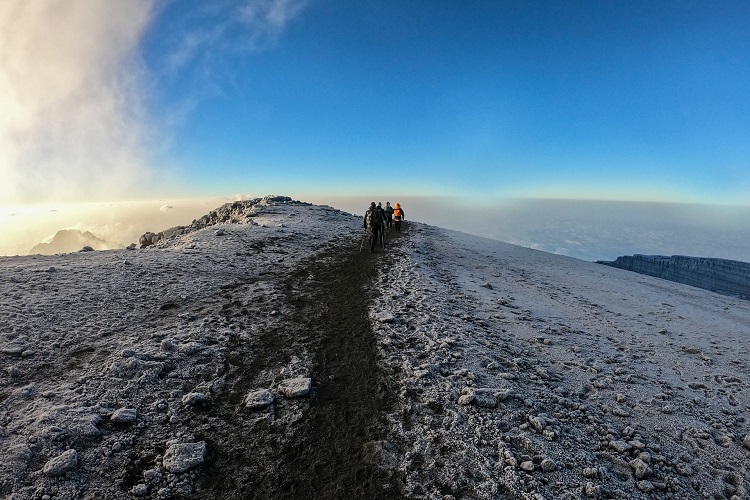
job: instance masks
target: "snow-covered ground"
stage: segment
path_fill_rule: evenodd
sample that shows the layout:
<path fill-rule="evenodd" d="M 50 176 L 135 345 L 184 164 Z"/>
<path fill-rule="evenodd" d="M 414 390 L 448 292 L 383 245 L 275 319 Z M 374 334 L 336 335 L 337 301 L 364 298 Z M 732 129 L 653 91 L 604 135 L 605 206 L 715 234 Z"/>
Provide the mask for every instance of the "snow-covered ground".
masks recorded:
<path fill-rule="evenodd" d="M 242 204 L 247 223 L 208 226 L 144 249 L 0 258 L 0 494 L 12 498 L 636 498 L 746 498 L 750 441 L 747 352 L 750 335 L 750 302 L 608 267 L 408 221 L 404 234 L 391 234 L 385 252 L 360 252 L 361 218 L 331 208 L 272 198 Z"/>

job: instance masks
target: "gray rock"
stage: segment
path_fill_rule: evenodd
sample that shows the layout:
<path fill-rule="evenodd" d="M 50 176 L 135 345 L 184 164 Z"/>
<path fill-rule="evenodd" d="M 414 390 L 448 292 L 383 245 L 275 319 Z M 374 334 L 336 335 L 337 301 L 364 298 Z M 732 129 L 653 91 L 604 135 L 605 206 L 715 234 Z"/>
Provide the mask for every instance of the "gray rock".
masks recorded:
<path fill-rule="evenodd" d="M 112 422 L 121 423 L 132 423 L 136 422 L 138 413 L 136 408 L 118 408 L 112 415 L 110 419 Z"/>
<path fill-rule="evenodd" d="M 160 499 L 167 499 L 172 497 L 172 492 L 170 488 L 165 487 L 160 489 L 159 489 L 157 493 L 157 497 Z"/>
<path fill-rule="evenodd" d="M 639 458 L 630 461 L 629 465 L 633 471 L 634 474 L 637 479 L 643 479 L 650 475 L 651 471 L 648 465 L 644 461 Z"/>
<path fill-rule="evenodd" d="M 551 472 L 557 469 L 557 465 L 553 460 L 549 458 L 544 458 L 540 464 L 540 467 L 543 472 Z"/>
<path fill-rule="evenodd" d="M 286 379 L 279 384 L 278 388 L 279 392 L 290 398 L 303 396 L 308 394 L 311 388 L 311 378 L 300 377 L 298 378 Z"/>
<path fill-rule="evenodd" d="M 743 446 L 748 449 L 750 450 L 750 434 L 746 435 L 745 435 L 743 439 Z"/>
<path fill-rule="evenodd" d="M 621 454 L 628 451 L 632 448 L 629 444 L 624 441 L 620 440 L 614 440 L 609 442 L 609 448 Z"/>
<path fill-rule="evenodd" d="M 163 459 L 163 465 L 170 473 L 182 473 L 193 467 L 197 466 L 203 463 L 205 459 L 206 445 L 204 441 L 194 443 L 186 443 L 174 444 L 169 447 L 165 453 Z"/>
<path fill-rule="evenodd" d="M 149 483 L 157 483 L 161 481 L 163 476 L 157 469 L 150 469 L 145 471 L 144 471 L 143 475 L 146 482 Z"/>
<path fill-rule="evenodd" d="M 599 476 L 599 472 L 598 468 L 594 467 L 587 467 L 582 470 L 582 475 L 587 478 L 596 478 Z"/>
<path fill-rule="evenodd" d="M 637 488 L 641 491 L 645 493 L 649 493 L 655 490 L 655 488 L 654 484 L 647 480 L 641 480 L 636 483 Z"/>
<path fill-rule="evenodd" d="M 15 345 L 8 345 L 0 347 L 0 353 L 13 356 L 21 356 L 25 349 L 23 346 Z"/>
<path fill-rule="evenodd" d="M 44 466 L 43 471 L 44 475 L 52 477 L 55 476 L 59 476 L 76 467 L 77 463 L 77 452 L 75 449 L 71 449 L 64 452 L 60 455 L 49 460 Z"/>
<path fill-rule="evenodd" d="M 245 404 L 248 408 L 253 409 L 259 409 L 264 408 L 273 403 L 275 399 L 274 394 L 270 390 L 264 389 L 253 391 L 246 395 L 245 400 Z"/>
<path fill-rule="evenodd" d="M 211 402 L 209 396 L 203 393 L 197 392 L 191 392 L 182 397 L 182 404 L 187 406 L 206 405 Z"/>
<path fill-rule="evenodd" d="M 541 432 L 547 424 L 546 419 L 541 416 L 529 416 L 528 419 L 529 422 L 534 429 Z"/>
<path fill-rule="evenodd" d="M 471 404 L 473 402 L 474 398 L 474 393 L 472 392 L 473 393 L 461 395 L 458 400 L 458 404 L 463 406 L 467 406 Z"/>
<path fill-rule="evenodd" d="M 141 497 L 149 494 L 149 489 L 148 485 L 141 483 L 136 485 L 131 489 L 131 493 L 135 496 Z"/>

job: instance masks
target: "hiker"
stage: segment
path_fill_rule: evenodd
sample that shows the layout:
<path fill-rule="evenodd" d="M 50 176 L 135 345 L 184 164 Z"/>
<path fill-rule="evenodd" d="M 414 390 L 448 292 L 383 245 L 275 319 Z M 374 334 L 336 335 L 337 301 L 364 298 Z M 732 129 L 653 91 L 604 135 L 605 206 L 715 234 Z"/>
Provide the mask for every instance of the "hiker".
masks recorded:
<path fill-rule="evenodd" d="M 390 202 L 386 202 L 386 206 L 384 210 L 385 212 L 386 219 L 387 229 L 389 232 L 392 230 L 393 218 L 394 209 L 393 208 L 390 204 Z"/>
<path fill-rule="evenodd" d="M 403 220 L 405 220 L 404 212 L 399 203 L 396 203 L 394 208 L 393 215 L 395 223 L 395 228 L 397 232 L 401 232 L 401 224 Z"/>
<path fill-rule="evenodd" d="M 375 202 L 371 202 L 370 206 L 364 215 L 363 226 L 368 232 L 370 247 L 370 253 L 374 252 L 375 246 L 379 239 L 382 228 L 383 220 L 380 212 L 376 207 Z"/>
<path fill-rule="evenodd" d="M 386 226 L 386 215 L 385 211 L 382 206 L 382 202 L 378 202 L 377 204 L 377 208 L 380 213 L 382 222 L 382 228 L 381 237 L 384 237 Z"/>

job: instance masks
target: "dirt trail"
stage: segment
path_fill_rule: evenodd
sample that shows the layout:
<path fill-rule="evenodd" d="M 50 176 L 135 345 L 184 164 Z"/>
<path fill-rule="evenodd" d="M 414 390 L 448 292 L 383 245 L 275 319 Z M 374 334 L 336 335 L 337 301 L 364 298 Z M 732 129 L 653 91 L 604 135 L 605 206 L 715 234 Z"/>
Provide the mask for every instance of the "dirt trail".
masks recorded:
<path fill-rule="evenodd" d="M 196 498 L 304 498 L 402 498 L 397 477 L 374 466 L 364 449 L 384 438 L 383 414 L 392 404 L 393 391 L 378 369 L 375 339 L 369 323 L 369 295 L 378 292 L 370 288 L 378 266 L 386 263 L 389 254 L 359 252 L 358 243 L 339 249 L 323 262 L 319 256 L 310 259 L 283 280 L 282 292 L 293 310 L 277 328 L 263 332 L 253 344 L 238 342 L 228 360 L 230 387 L 225 396 L 203 414 L 194 414 L 196 428 L 206 430 L 198 436 L 206 441 L 213 452 L 198 485 Z M 297 400 L 279 400 L 259 419 L 242 405 L 242 397 L 262 380 L 268 380 L 270 370 L 305 352 L 311 354 L 313 390 L 308 398 Z M 226 297 L 227 303 L 238 303 L 243 292 L 240 286 Z M 296 412 L 296 418 L 279 418 Z M 222 422 L 218 427 L 210 422 Z"/>

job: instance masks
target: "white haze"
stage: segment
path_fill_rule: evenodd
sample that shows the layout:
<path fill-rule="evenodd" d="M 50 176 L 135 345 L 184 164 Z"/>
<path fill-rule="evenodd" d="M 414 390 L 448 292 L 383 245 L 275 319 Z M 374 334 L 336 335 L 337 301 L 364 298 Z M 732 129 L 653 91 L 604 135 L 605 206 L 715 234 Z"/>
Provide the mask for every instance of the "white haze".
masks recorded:
<path fill-rule="evenodd" d="M 209 199 L 186 199 L 139 201 L 104 203 L 79 203 L 34 205 L 11 207 L 0 207 L 0 228 L 4 236 L 0 241 L 0 255 L 27 255 L 32 247 L 41 242 L 49 242 L 58 230 L 65 229 L 73 229 L 90 232 L 96 236 L 113 244 L 127 245 L 138 242 L 138 237 L 147 231 L 157 232 L 174 226 L 191 224 L 192 220 L 198 218 L 230 200 L 218 198 Z"/>
<path fill-rule="evenodd" d="M 656 203 L 524 199 L 485 201 L 455 198 L 421 197 L 392 197 L 388 195 L 378 195 L 371 197 L 312 197 L 315 203 L 327 204 L 358 214 L 363 214 L 370 202 L 399 202 L 403 207 L 407 218 L 548 252 L 590 261 L 613 260 L 618 256 L 636 254 L 685 255 L 731 259 L 750 262 L 750 207 Z"/>
<path fill-rule="evenodd" d="M 115 0 L 104 2 L 97 0 L 4 0 L 0 5 L 0 93 L 3 111 L 0 115 L 0 198 L 3 204 L 36 202 L 47 200 L 109 199 L 138 187 L 142 191 L 151 177 L 149 154 L 156 132 L 146 111 L 148 92 L 143 65 L 137 55 L 138 44 L 151 16 L 153 2 L 149 0 Z"/>
<path fill-rule="evenodd" d="M 722 258 L 750 262 L 750 207 L 646 203 L 551 200 L 510 200 L 480 203 L 468 199 L 421 197 L 343 197 L 297 196 L 292 193 L 272 193 L 291 196 L 302 201 L 328 205 L 362 216 L 370 201 L 401 202 L 408 220 L 414 220 L 557 254 L 565 255 L 589 261 L 612 260 L 621 255 L 644 254 L 679 255 Z M 140 235 L 147 231 L 157 232 L 174 226 L 185 225 L 227 202 L 253 198 L 253 195 L 239 194 L 233 196 L 195 199 L 165 199 L 146 201 L 37 205 L 21 207 L 0 207 L 0 229 L 5 237 L 0 240 L 0 255 L 26 255 L 35 244 L 47 241 L 60 229 L 75 229 L 92 232 L 97 237 L 122 246 L 137 242 Z"/>

